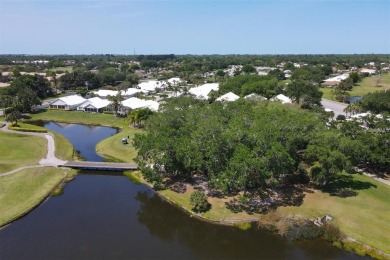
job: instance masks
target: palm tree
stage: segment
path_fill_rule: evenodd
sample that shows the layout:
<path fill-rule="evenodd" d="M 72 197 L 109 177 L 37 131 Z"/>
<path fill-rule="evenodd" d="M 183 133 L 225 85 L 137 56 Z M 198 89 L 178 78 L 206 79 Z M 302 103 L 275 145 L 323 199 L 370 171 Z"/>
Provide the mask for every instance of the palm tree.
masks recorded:
<path fill-rule="evenodd" d="M 137 109 L 133 110 L 132 109 L 131 113 L 128 114 L 127 119 L 130 123 L 131 125 L 132 123 L 134 128 L 137 122 L 138 124 L 139 118 L 139 110 Z"/>
<path fill-rule="evenodd" d="M 114 96 L 107 96 L 107 99 L 112 102 L 111 105 L 112 106 L 114 111 L 114 115 L 117 116 L 117 112 L 118 112 L 122 105 L 122 103 L 121 103 L 124 99 L 120 93 L 119 91 L 118 94 Z"/>
<path fill-rule="evenodd" d="M 57 96 L 57 89 L 58 83 L 56 75 L 56 72 L 54 72 L 51 77 L 53 85 L 54 85 L 55 89 L 55 93 Z"/>

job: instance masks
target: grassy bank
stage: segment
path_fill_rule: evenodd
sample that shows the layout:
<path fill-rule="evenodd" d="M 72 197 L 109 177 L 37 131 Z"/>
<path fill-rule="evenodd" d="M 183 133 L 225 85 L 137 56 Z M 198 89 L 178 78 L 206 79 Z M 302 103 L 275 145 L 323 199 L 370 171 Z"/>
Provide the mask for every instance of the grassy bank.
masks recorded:
<path fill-rule="evenodd" d="M 390 197 L 390 186 L 363 175 L 353 175 L 353 179 L 349 182 L 353 189 L 357 194 L 356 196 L 346 197 L 332 196 L 328 193 L 315 190 L 311 193 L 306 193 L 303 204 L 298 207 L 281 207 L 277 210 L 284 215 L 297 214 L 309 218 L 321 216 L 328 214 L 334 217 L 334 220 L 346 235 L 372 247 L 376 248 L 386 253 L 390 254 L 390 237 L 387 235 L 390 234 L 390 204 L 388 200 Z"/>
<path fill-rule="evenodd" d="M 245 212 L 234 213 L 227 208 L 225 202 L 230 201 L 232 198 L 207 198 L 211 206 L 210 210 L 204 213 L 198 214 L 198 216 L 214 221 L 228 223 L 232 223 L 238 221 L 246 221 L 256 219 L 265 219 L 272 218 L 272 214 L 277 214 L 281 216 L 295 216 L 303 219 L 316 218 L 327 214 L 333 217 L 332 222 L 336 224 L 345 235 L 355 239 L 363 244 L 352 242 L 345 243 L 350 251 L 353 246 L 358 251 L 365 248 L 364 244 L 388 254 L 390 253 L 390 223 L 389 215 L 390 211 L 390 205 L 388 201 L 390 197 L 390 187 L 369 177 L 362 175 L 349 175 L 347 184 L 345 182 L 339 187 L 332 187 L 336 189 L 348 187 L 352 191 L 352 196 L 348 197 L 332 196 L 329 192 L 317 190 L 312 190 L 306 193 L 302 205 L 298 206 L 280 207 L 274 212 L 263 215 L 257 214 L 249 214 Z M 194 214 L 191 210 L 190 199 L 190 195 L 194 190 L 191 186 L 187 186 L 186 192 L 180 193 L 170 190 L 163 190 L 158 192 L 174 204 Z M 137 181 L 142 180 L 145 184 L 145 181 L 137 177 Z"/>
<path fill-rule="evenodd" d="M 74 150 L 73 146 L 70 142 L 70 141 L 60 134 L 54 131 L 49 131 L 54 135 L 55 141 L 55 154 L 57 158 L 64 160 L 73 160 L 74 158 Z"/>
<path fill-rule="evenodd" d="M 39 160 L 45 157 L 47 152 L 47 140 L 41 137 L 10 133 L 0 132 L 0 173 L 7 172 L 22 166 L 38 164 Z M 41 149 L 37 149 L 38 146 Z"/>
<path fill-rule="evenodd" d="M 128 123 L 124 119 L 123 117 L 116 117 L 112 114 L 94 113 L 87 113 L 80 111 L 74 111 L 52 110 L 43 110 L 36 113 L 29 114 L 30 120 L 35 120 L 52 121 L 68 123 L 75 123 L 95 125 L 103 125 L 121 128 L 127 127 Z"/>
<path fill-rule="evenodd" d="M 40 203 L 43 199 L 47 197 L 52 189 L 62 181 L 65 170 L 63 169 L 48 167 L 38 168 L 24 170 L 11 175 L 0 177 L 0 227 L 12 220 L 26 213 Z"/>
<path fill-rule="evenodd" d="M 130 162 L 134 162 L 134 158 L 138 155 L 136 151 L 132 144 L 132 139 L 133 141 L 135 131 L 126 127 L 123 131 L 102 141 L 97 144 L 96 149 L 97 152 L 102 155 L 110 161 Z M 127 138 L 128 144 L 122 144 L 122 138 Z"/>
<path fill-rule="evenodd" d="M 371 92 L 379 91 L 384 90 L 390 89 L 390 73 L 382 75 L 381 74 L 380 80 L 381 78 L 381 83 L 379 88 L 377 85 L 377 76 L 366 77 L 360 82 L 355 86 L 353 88 L 351 91 L 346 91 L 348 92 L 350 96 L 363 96 Z M 323 93 L 323 98 L 325 98 L 331 100 L 335 100 L 334 95 L 333 97 L 332 90 L 334 89 L 328 88 L 320 88 L 320 89 Z"/>

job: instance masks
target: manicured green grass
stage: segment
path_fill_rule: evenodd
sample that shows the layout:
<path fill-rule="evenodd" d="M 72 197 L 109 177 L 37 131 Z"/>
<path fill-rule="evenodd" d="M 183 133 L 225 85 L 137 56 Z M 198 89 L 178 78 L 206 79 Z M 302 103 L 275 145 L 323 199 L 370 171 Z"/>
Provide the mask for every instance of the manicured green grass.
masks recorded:
<path fill-rule="evenodd" d="M 30 136 L 19 134 L 0 132 L 0 173 L 7 172 L 20 167 L 30 165 L 34 165 L 38 164 L 39 160 L 45 157 L 47 153 L 47 141 L 45 138 L 33 136 Z"/>
<path fill-rule="evenodd" d="M 43 130 L 41 131 L 48 130 L 43 127 L 38 126 L 22 122 L 19 121 L 18 123 L 18 127 L 29 130 Z"/>
<path fill-rule="evenodd" d="M 364 78 L 362 81 L 355 86 L 353 88 L 350 92 L 350 96 L 360 96 L 368 94 L 368 93 L 378 91 L 390 89 L 390 75 L 389 73 L 387 74 L 381 75 L 381 82 L 380 87 L 376 86 L 377 80 L 377 76 L 373 76 Z"/>
<path fill-rule="evenodd" d="M 347 92 L 352 96 L 363 96 L 371 92 L 379 91 L 384 90 L 390 89 L 390 73 L 386 74 L 381 75 L 381 86 L 379 87 L 376 86 L 377 80 L 377 76 L 372 76 L 363 78 L 363 80 L 355 86 L 354 86 L 352 90 Z M 331 93 L 333 89 L 331 88 L 320 88 L 320 89 L 323 93 L 323 98 L 329 99 L 331 100 L 335 100 L 335 99 L 332 93 Z"/>
<path fill-rule="evenodd" d="M 59 67 L 51 68 L 50 71 L 55 71 L 55 72 L 59 71 L 63 71 L 72 72 L 73 71 L 73 67 L 71 66 L 68 66 L 64 67 Z"/>
<path fill-rule="evenodd" d="M 35 168 L 21 171 L 11 175 L 0 177 L 0 227 L 12 220 L 26 213 L 42 201 L 59 182 L 63 179 L 65 170 L 63 169 L 48 167 L 42 168 Z"/>
<path fill-rule="evenodd" d="M 55 154 L 57 158 L 64 160 L 73 160 L 74 150 L 73 146 L 70 142 L 70 141 L 60 134 L 54 131 L 49 131 L 54 135 L 55 147 Z"/>
<path fill-rule="evenodd" d="M 128 127 L 128 124 L 123 117 L 116 117 L 112 114 L 94 113 L 87 113 L 80 111 L 74 111 L 52 110 L 43 110 L 39 112 L 28 115 L 32 118 L 29 120 L 37 120 L 52 121 L 68 123 L 77 123 L 95 125 L 103 125 L 116 127 L 123 128 Z"/>
<path fill-rule="evenodd" d="M 107 160 L 112 161 L 130 162 L 134 162 L 134 158 L 138 155 L 132 143 L 134 136 L 135 130 L 127 128 L 119 133 L 104 140 L 98 143 L 96 147 L 96 151 L 100 154 L 104 156 Z M 127 138 L 128 144 L 122 144 L 122 138 Z"/>
<path fill-rule="evenodd" d="M 323 94 L 322 98 L 324 98 L 330 100 L 335 100 L 332 93 L 333 89 L 331 88 L 320 88 L 320 90 Z"/>
<path fill-rule="evenodd" d="M 336 196 L 331 196 L 327 193 L 318 191 L 314 191 L 314 193 L 306 193 L 303 204 L 298 207 L 281 207 L 277 210 L 285 215 L 292 214 L 298 214 L 308 218 L 317 217 L 329 214 L 334 217 L 334 221 L 338 224 L 340 228 L 346 235 L 355 239 L 363 243 L 378 249 L 386 253 L 390 254 L 390 204 L 389 200 L 390 196 L 390 186 L 363 175 L 353 175 L 353 179 L 358 195 L 344 198 Z"/>
<path fill-rule="evenodd" d="M 96 125 L 102 125 L 116 127 L 120 128 L 122 131 L 116 135 L 115 135 L 104 140 L 97 145 L 97 152 L 108 158 L 106 160 L 128 162 L 133 162 L 133 160 L 136 156 L 136 151 L 131 142 L 135 133 L 141 133 L 141 130 L 136 129 L 129 127 L 129 123 L 122 117 L 116 117 L 111 114 L 89 113 L 85 113 L 81 111 L 72 111 L 50 110 L 34 114 L 31 114 L 31 120 L 36 120 L 53 121 L 69 123 L 76 123 Z M 129 136 L 129 144 L 122 144 L 121 139 Z"/>

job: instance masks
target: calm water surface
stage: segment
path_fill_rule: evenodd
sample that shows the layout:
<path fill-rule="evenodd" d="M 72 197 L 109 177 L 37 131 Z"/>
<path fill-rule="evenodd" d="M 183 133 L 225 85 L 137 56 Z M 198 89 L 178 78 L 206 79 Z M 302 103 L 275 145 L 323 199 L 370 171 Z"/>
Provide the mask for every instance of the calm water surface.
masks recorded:
<path fill-rule="evenodd" d="M 137 185 L 121 174 L 96 172 L 83 172 L 65 187 L 63 196 L 51 197 L 44 203 L 26 216 L 0 230 L 0 259 L 363 259 L 354 255 L 346 253 L 322 241 L 291 242 L 265 231 L 259 230 L 243 231 L 233 227 L 212 224 L 195 219 L 161 199 L 150 189 L 143 185 Z M 79 128 L 72 126 L 66 129 L 72 131 Z M 86 127 L 85 131 L 95 132 Z M 82 134 L 80 139 L 85 139 Z"/>
<path fill-rule="evenodd" d="M 44 123 L 44 127 L 57 132 L 61 134 L 67 138 L 73 145 L 75 149 L 79 152 L 80 156 L 84 158 L 88 161 L 103 161 L 104 159 L 96 153 L 95 148 L 96 144 L 102 140 L 115 134 L 118 133 L 118 129 L 109 127 L 99 126 L 92 126 L 77 124 L 70 124 L 51 122 Z"/>

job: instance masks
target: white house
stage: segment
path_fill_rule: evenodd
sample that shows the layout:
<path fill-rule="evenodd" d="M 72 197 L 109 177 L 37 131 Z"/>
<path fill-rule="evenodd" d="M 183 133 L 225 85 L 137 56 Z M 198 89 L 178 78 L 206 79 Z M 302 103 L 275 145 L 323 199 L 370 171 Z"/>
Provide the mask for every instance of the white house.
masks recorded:
<path fill-rule="evenodd" d="M 251 94 L 250 94 L 244 97 L 244 99 L 255 101 L 261 101 L 266 100 L 268 99 L 260 95 L 253 93 Z"/>
<path fill-rule="evenodd" d="M 109 106 L 111 102 L 109 100 L 98 98 L 100 97 L 93 97 L 95 98 L 91 98 L 85 101 L 77 107 L 77 110 L 80 110 L 86 112 L 92 112 L 97 113 L 101 112 Z"/>
<path fill-rule="evenodd" d="M 157 111 L 159 108 L 159 103 L 155 101 L 149 100 L 145 100 L 133 97 L 122 101 L 122 112 L 128 112 L 128 111 L 140 108 L 148 108 L 154 111 Z"/>
<path fill-rule="evenodd" d="M 86 101 L 86 99 L 78 95 L 73 95 L 69 96 L 63 97 L 56 99 L 50 103 L 49 107 L 52 109 L 74 110 L 82 103 Z"/>
<path fill-rule="evenodd" d="M 135 96 L 139 93 L 143 93 L 147 94 L 148 92 L 149 91 L 140 90 L 142 89 L 133 88 L 129 88 L 126 90 L 121 91 L 121 95 L 126 98 L 134 97 Z"/>
<path fill-rule="evenodd" d="M 292 103 L 292 100 L 288 97 L 282 94 L 280 94 L 271 99 L 273 101 L 278 101 L 282 102 L 282 104 Z"/>
<path fill-rule="evenodd" d="M 224 101 L 228 102 L 235 101 L 240 98 L 238 97 L 240 96 L 238 96 L 235 94 L 231 92 L 230 92 L 226 94 L 221 96 L 222 97 L 217 98 L 216 101 Z"/>
<path fill-rule="evenodd" d="M 170 86 L 176 86 L 183 82 L 184 81 L 177 77 L 173 77 L 175 78 L 171 78 L 166 81 L 170 84 L 172 85 Z"/>
<path fill-rule="evenodd" d="M 150 92 L 156 92 L 160 90 L 164 90 L 167 86 L 167 84 L 165 81 L 161 81 L 151 80 L 150 81 L 144 82 L 138 84 L 138 87 L 142 90 Z"/>
<path fill-rule="evenodd" d="M 369 73 L 367 74 L 371 75 L 376 73 L 376 70 L 374 69 L 370 69 L 364 68 L 360 70 L 360 73 Z"/>
<path fill-rule="evenodd" d="M 217 91 L 219 90 L 219 83 L 208 83 L 200 86 L 189 89 L 189 92 L 194 95 L 195 95 L 196 98 L 201 99 L 208 99 L 208 95 L 212 90 Z"/>
<path fill-rule="evenodd" d="M 102 90 L 94 91 L 93 93 L 98 96 L 103 98 L 107 98 L 109 96 L 116 96 L 118 93 L 118 91 L 112 90 L 104 90 L 100 89 Z"/>

